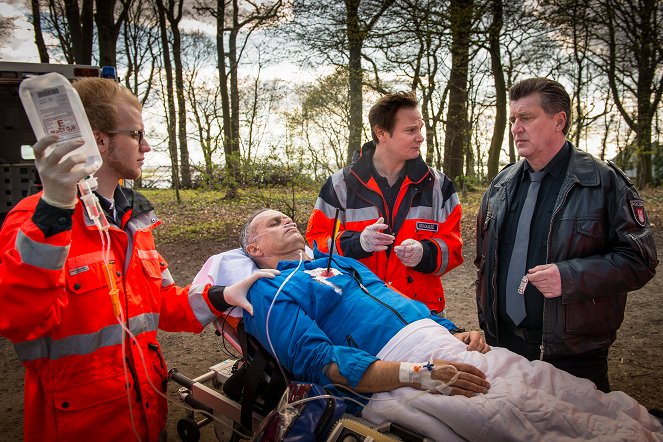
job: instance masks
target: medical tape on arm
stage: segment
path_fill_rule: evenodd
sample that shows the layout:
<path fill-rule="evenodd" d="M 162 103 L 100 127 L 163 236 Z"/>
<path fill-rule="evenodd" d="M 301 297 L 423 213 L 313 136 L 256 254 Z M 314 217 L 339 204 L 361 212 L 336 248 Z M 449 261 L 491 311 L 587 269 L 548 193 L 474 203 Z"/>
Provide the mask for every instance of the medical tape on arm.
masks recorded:
<path fill-rule="evenodd" d="M 422 389 L 428 391 L 435 390 L 440 393 L 446 395 L 450 395 L 453 385 L 458 379 L 460 372 L 452 365 L 441 365 L 437 366 L 430 362 L 420 363 L 415 363 L 401 362 L 399 370 L 399 381 L 404 383 L 419 384 Z M 446 383 L 437 379 L 432 379 L 432 374 L 434 370 L 441 370 L 449 367 L 453 368 L 455 372 L 454 376 Z"/>

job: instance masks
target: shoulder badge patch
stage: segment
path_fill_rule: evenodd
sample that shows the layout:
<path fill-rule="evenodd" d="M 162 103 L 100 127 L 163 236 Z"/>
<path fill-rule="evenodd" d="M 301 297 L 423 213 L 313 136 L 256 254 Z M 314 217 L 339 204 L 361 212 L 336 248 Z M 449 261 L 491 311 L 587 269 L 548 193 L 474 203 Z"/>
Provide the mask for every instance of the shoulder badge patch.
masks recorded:
<path fill-rule="evenodd" d="M 417 222 L 416 225 L 416 230 L 419 231 L 426 231 L 437 232 L 439 227 L 437 223 L 421 222 Z"/>
<path fill-rule="evenodd" d="M 647 217 L 645 209 L 643 200 L 636 199 L 634 200 L 629 200 L 629 204 L 633 218 L 637 225 L 644 228 L 647 222 Z"/>

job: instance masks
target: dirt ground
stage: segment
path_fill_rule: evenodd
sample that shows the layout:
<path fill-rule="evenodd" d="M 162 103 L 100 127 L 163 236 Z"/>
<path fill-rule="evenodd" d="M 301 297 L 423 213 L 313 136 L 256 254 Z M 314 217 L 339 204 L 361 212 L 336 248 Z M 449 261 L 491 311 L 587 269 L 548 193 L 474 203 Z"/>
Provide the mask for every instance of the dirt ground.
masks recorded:
<path fill-rule="evenodd" d="M 645 407 L 663 409 L 663 391 L 660 387 L 660 380 L 663 373 L 663 308 L 663 271 L 659 271 L 657 275 L 644 289 L 629 294 L 625 320 L 618 334 L 618 338 L 611 350 L 609 360 L 610 381 L 613 389 L 623 391 L 635 398 Z M 190 377 L 195 377 L 204 374 L 210 366 L 227 358 L 222 348 L 222 340 L 208 328 L 199 335 L 160 332 L 159 337 L 169 368 L 177 368 L 179 372 Z M 22 440 L 23 385 L 23 370 L 9 342 L 0 337 L 0 442 Z M 457 324 L 468 329 L 478 329 L 475 307 L 473 284 L 475 272 L 472 262 L 474 253 L 472 214 L 466 214 L 463 223 L 464 248 L 465 264 L 444 276 L 449 318 Z M 175 280 L 183 285 L 190 282 L 209 255 L 234 247 L 234 242 L 207 240 L 198 242 L 180 241 L 158 244 L 159 250 L 168 261 Z M 169 418 L 169 440 L 175 441 L 179 440 L 176 429 L 177 420 L 184 416 L 184 411 L 171 402 Z M 657 226 L 663 226 L 658 219 L 651 217 L 658 246 L 663 248 L 663 231 Z M 213 430 L 209 426 L 202 429 L 202 441 L 216 441 Z M 177 402 L 177 385 L 171 382 L 169 395 Z M 237 237 L 233 234 L 224 236 Z"/>

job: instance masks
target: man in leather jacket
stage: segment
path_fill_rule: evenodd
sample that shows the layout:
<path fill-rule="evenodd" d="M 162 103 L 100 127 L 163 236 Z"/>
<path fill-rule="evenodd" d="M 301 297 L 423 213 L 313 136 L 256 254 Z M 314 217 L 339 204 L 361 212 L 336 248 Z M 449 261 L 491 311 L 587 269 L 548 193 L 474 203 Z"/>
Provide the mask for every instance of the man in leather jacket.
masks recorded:
<path fill-rule="evenodd" d="M 505 347 L 530 359 L 541 359 L 573 374 L 591 380 L 603 391 L 610 391 L 607 373 L 608 347 L 613 343 L 624 316 L 627 292 L 641 288 L 653 277 L 658 263 L 654 241 L 642 200 L 625 175 L 612 163 L 605 163 L 574 147 L 566 138 L 570 121 L 570 98 L 560 83 L 542 78 L 531 78 L 518 83 L 510 90 L 511 112 L 511 129 L 521 160 L 501 171 L 491 183 L 484 196 L 477 219 L 477 251 L 475 262 L 477 269 L 476 297 L 479 322 L 490 345 Z M 525 249 L 527 278 L 523 278 L 525 307 L 525 318 L 517 324 L 506 312 L 507 274 L 512 257 Z M 528 243 L 515 244 L 516 230 L 528 188 L 530 171 L 545 171 L 534 210 Z"/>

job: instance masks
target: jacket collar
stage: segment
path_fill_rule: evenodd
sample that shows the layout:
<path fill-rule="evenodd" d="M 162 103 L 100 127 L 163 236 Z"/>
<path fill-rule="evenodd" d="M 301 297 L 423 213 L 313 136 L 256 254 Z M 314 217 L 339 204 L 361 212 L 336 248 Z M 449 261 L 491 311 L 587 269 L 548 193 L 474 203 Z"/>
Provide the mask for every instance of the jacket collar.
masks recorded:
<path fill-rule="evenodd" d="M 351 166 L 351 170 L 362 182 L 366 183 L 371 179 L 373 164 L 373 156 L 375 152 L 375 145 L 366 143 L 362 148 L 360 156 L 355 163 Z M 406 177 L 412 182 L 416 183 L 420 181 L 429 173 L 429 169 L 420 155 L 416 158 L 411 160 L 407 160 L 404 167 Z"/>
<path fill-rule="evenodd" d="M 578 149 L 571 143 L 567 141 L 571 148 L 571 156 L 566 173 L 565 182 L 575 182 L 582 186 L 596 186 L 600 184 L 599 171 L 594 159 L 590 154 Z M 496 187 L 506 186 L 512 184 L 514 180 L 522 176 L 526 160 L 522 159 L 506 170 L 504 180 Z"/>

